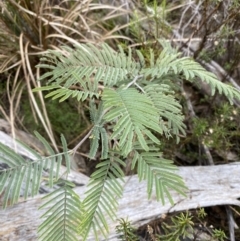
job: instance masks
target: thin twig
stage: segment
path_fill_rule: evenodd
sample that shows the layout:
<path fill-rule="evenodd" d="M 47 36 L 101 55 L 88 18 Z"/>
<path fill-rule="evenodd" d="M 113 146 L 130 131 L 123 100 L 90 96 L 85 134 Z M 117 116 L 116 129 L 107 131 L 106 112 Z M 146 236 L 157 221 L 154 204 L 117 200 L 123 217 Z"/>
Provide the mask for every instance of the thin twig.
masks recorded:
<path fill-rule="evenodd" d="M 235 233 L 234 229 L 235 223 L 233 216 L 232 211 L 229 207 L 230 206 L 225 206 L 226 211 L 228 219 L 228 224 L 229 228 L 230 238 L 231 241 L 235 241 Z"/>
<path fill-rule="evenodd" d="M 72 149 L 72 152 L 73 156 L 74 156 L 78 148 L 85 142 L 87 138 L 91 135 L 93 128 L 90 129 L 90 130 L 82 140 Z"/>
<path fill-rule="evenodd" d="M 143 77 L 143 75 L 138 75 L 134 77 L 134 79 L 123 89 L 127 89 L 132 85 L 138 86 L 136 87 L 140 89 L 142 93 L 146 93 L 145 92 L 141 86 L 136 82 L 137 80 Z"/>

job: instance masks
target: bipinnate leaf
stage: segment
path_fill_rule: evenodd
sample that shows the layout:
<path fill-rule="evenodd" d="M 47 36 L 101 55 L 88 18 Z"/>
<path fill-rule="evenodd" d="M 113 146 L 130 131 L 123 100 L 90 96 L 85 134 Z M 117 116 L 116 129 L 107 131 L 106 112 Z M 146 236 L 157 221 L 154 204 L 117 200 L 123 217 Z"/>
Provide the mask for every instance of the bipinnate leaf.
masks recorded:
<path fill-rule="evenodd" d="M 143 54 L 138 50 L 137 52 L 139 63 L 132 57 L 132 51 L 129 47 L 126 54 L 120 46 L 118 52 L 114 50 L 106 44 L 102 44 L 98 47 L 91 44 L 80 44 L 74 48 L 70 48 L 66 46 L 62 46 L 62 51 L 53 50 L 49 50 L 45 57 L 41 58 L 41 62 L 37 67 L 47 69 L 50 70 L 40 77 L 40 80 L 47 79 L 50 85 L 34 89 L 34 91 L 52 91 L 46 96 L 63 101 L 70 97 L 76 98 L 80 101 L 84 101 L 88 98 L 92 99 L 100 97 L 99 90 L 99 84 L 103 84 L 106 87 L 112 88 L 115 86 L 120 87 L 121 83 L 128 82 L 129 78 L 133 79 L 137 76 L 141 76 L 142 81 L 151 78 L 151 81 L 161 81 L 167 76 L 174 76 L 181 77 L 192 82 L 197 78 L 208 83 L 210 85 L 213 95 L 217 89 L 221 95 L 223 94 L 232 102 L 234 98 L 240 99 L 240 93 L 233 87 L 220 82 L 214 74 L 206 70 L 198 63 L 189 57 L 180 57 L 181 54 L 171 47 L 169 43 L 165 41 L 159 41 L 163 48 L 159 56 L 155 59 L 152 49 L 150 52 L 150 65 L 147 67 Z"/>
<path fill-rule="evenodd" d="M 179 135 L 180 133 L 184 135 L 185 135 L 185 124 L 183 123 L 184 119 L 184 117 L 182 114 L 182 107 L 179 103 L 174 96 L 174 92 L 172 91 L 171 90 L 169 85 L 163 84 L 148 84 L 148 85 L 144 87 L 144 92 L 145 90 L 146 95 L 152 102 L 153 106 L 155 106 L 158 111 L 159 117 L 159 123 L 166 137 L 171 137 L 171 132 L 177 139 L 178 142 L 179 140 Z"/>
<path fill-rule="evenodd" d="M 120 166 L 122 165 L 125 166 L 125 163 L 119 158 L 117 153 L 110 153 L 109 159 L 103 161 L 97 165 L 96 170 L 91 176 L 91 177 L 83 204 L 84 213 L 81 222 L 79 232 L 83 234 L 83 238 L 85 241 L 91 229 L 93 231 L 97 241 L 99 238 L 99 232 L 106 238 L 109 231 L 108 228 L 108 219 L 113 219 L 116 217 L 116 213 L 118 205 L 118 199 L 121 197 L 123 189 L 123 178 L 124 174 Z"/>
<path fill-rule="evenodd" d="M 10 205 L 16 204 L 21 195 L 22 197 L 23 195 L 26 199 L 29 195 L 33 196 L 37 194 L 39 189 L 42 171 L 43 171 L 42 159 L 34 161 L 30 161 L 25 159 L 20 155 L 10 148 L 0 143 L 1 163 L 4 163 L 6 165 L 6 169 L 0 170 L 0 194 L 3 199 L 3 209 Z"/>
<path fill-rule="evenodd" d="M 53 150 L 46 140 L 38 133 L 35 133 L 39 139 L 45 146 L 49 152 L 50 156 L 48 157 L 44 157 L 40 156 L 37 152 L 23 143 L 17 142 L 17 145 L 23 145 L 26 150 L 34 157 L 33 160 L 26 159 L 12 149 L 0 143 L 1 163 L 5 163 L 6 167 L 5 169 L 0 170 L 0 194 L 3 198 L 3 209 L 10 205 L 17 203 L 20 197 L 24 197 L 25 199 L 29 196 L 33 196 L 38 194 L 40 185 L 42 180 L 42 176 L 44 171 L 49 174 L 48 178 L 50 187 L 52 187 L 54 182 L 59 178 L 60 167 L 62 164 L 62 156 L 66 154 L 67 150 L 66 146 L 64 146 L 65 153 L 59 154 L 55 154 Z M 65 162 L 69 167 L 70 163 L 70 160 L 65 158 Z M 63 136 L 60 139 L 65 140 Z M 68 173 L 70 170 L 68 167 Z"/>
<path fill-rule="evenodd" d="M 179 134 L 185 134 L 185 127 L 181 107 L 172 89 L 175 79 L 180 78 L 191 82 L 201 80 L 209 84 L 213 94 L 217 90 L 232 102 L 235 98 L 240 100 L 240 92 L 236 89 L 219 81 L 215 75 L 205 70 L 199 63 L 188 57 L 183 57 L 166 42 L 161 42 L 163 49 L 160 55 L 156 57 L 154 51 L 150 49 L 149 60 L 137 49 L 138 63 L 133 56 L 131 48 L 126 51 L 120 47 L 118 52 L 105 43 L 97 46 L 91 44 L 80 44 L 73 49 L 69 47 L 62 47 L 60 51 L 49 51 L 38 66 L 38 67 L 50 70 L 40 77 L 40 80 L 48 79 L 48 86 L 38 88 L 33 91 L 49 91 L 46 97 L 51 97 L 63 101 L 71 97 L 90 103 L 90 114 L 93 127 L 86 137 L 90 137 L 90 158 L 95 158 L 101 144 L 101 162 L 96 166 L 96 170 L 91 176 L 85 198 L 82 204 L 69 185 L 65 183 L 63 187 L 48 195 L 48 200 L 42 207 L 50 208 L 43 216 L 45 220 L 39 228 L 39 234 L 40 240 L 68 240 L 72 241 L 76 240 L 76 234 L 78 230 L 85 241 L 91 230 L 95 235 L 95 239 L 99 238 L 99 233 L 106 237 L 108 233 L 108 219 L 115 218 L 119 198 L 121 197 L 123 190 L 122 182 L 124 174 L 121 167 L 126 165 L 120 158 L 132 159 L 132 169 L 136 170 L 140 181 L 146 180 L 148 197 L 150 198 L 155 190 L 157 200 L 161 200 L 164 205 L 166 197 L 173 203 L 170 190 L 174 190 L 183 195 L 186 188 L 181 177 L 175 173 L 176 169 L 172 161 L 164 159 L 158 149 L 160 135 L 165 134 L 166 138 L 175 135 L 179 142 Z M 23 197 L 37 194 L 41 180 L 43 170 L 49 171 L 49 183 L 51 187 L 59 178 L 59 170 L 64 156 L 68 173 L 70 169 L 70 163 L 66 140 L 61 135 L 61 140 L 63 147 L 63 153 L 56 153 L 44 138 L 38 134 L 36 135 L 48 151 L 49 157 L 40 157 L 35 151 L 36 160 L 28 161 L 0 143 L 1 161 L 7 165 L 6 169 L 0 171 L 0 195 L 3 195 L 4 207 L 17 201 L 23 188 L 24 190 Z"/>
<path fill-rule="evenodd" d="M 170 190 L 174 190 L 181 194 L 185 196 L 186 187 L 183 180 L 180 176 L 176 174 L 177 167 L 173 163 L 173 161 L 167 160 L 162 157 L 162 153 L 160 153 L 153 147 L 151 151 L 146 152 L 140 150 L 139 145 L 135 145 L 135 147 L 132 164 L 132 168 L 133 170 L 137 164 L 137 173 L 140 181 L 145 180 L 147 181 L 147 189 L 148 197 L 149 199 L 152 195 L 155 188 L 156 199 L 164 205 L 166 196 L 172 204 L 174 203 Z"/>
<path fill-rule="evenodd" d="M 69 183 L 63 183 L 62 187 L 45 196 L 44 198 L 45 202 L 39 209 L 47 208 L 47 211 L 40 217 L 45 219 L 38 229 L 38 240 L 43 241 L 77 241 L 78 228 L 80 224 L 81 214 L 81 204 L 79 196 L 73 191 Z"/>
<path fill-rule="evenodd" d="M 136 137 L 139 142 L 144 150 L 148 151 L 148 146 L 145 138 L 149 138 L 156 143 L 159 144 L 160 142 L 152 132 L 154 131 L 161 134 L 164 132 L 160 127 L 159 122 L 159 118 L 158 109 L 152 104 L 151 100 L 146 97 L 146 95 L 139 93 L 136 89 L 132 88 L 124 89 L 120 89 L 116 90 L 105 88 L 103 94 L 102 98 L 104 103 L 104 109 L 108 112 L 104 115 L 104 119 L 108 122 L 114 122 L 113 133 L 110 138 L 118 140 L 119 147 L 124 155 L 127 155 L 131 152 L 134 139 Z"/>
<path fill-rule="evenodd" d="M 178 57 L 181 55 L 176 50 L 172 48 L 170 44 L 165 41 L 158 41 L 162 44 L 163 48 L 161 53 L 154 63 L 154 59 L 152 59 L 150 66 L 146 68 L 142 68 L 139 74 L 143 74 L 146 78 L 150 77 L 154 80 L 158 79 L 159 80 L 164 79 L 165 76 L 183 76 L 187 80 L 191 82 L 196 81 L 197 78 L 209 84 L 212 91 L 212 95 L 214 95 L 217 89 L 220 94 L 224 94 L 232 104 L 234 98 L 240 100 L 240 92 L 235 88 L 218 80 L 215 74 L 212 73 L 203 68 L 200 64 L 193 59 L 189 57 Z"/>
<path fill-rule="evenodd" d="M 59 99 L 60 102 L 65 100 L 70 97 L 77 98 L 78 101 L 83 101 L 89 98 L 91 99 L 95 97 L 99 99 L 99 84 L 102 83 L 106 86 L 112 87 L 118 83 L 125 80 L 129 74 L 137 73 L 139 69 L 139 65 L 132 57 L 130 47 L 128 50 L 128 55 L 126 55 L 121 47 L 119 47 L 119 53 L 106 44 L 101 44 L 101 46 L 97 47 L 91 44 L 80 44 L 73 49 L 66 46 L 62 46 L 62 52 L 55 50 L 49 50 L 47 54 L 41 59 L 41 63 L 36 67 L 47 69 L 50 71 L 41 76 L 39 80 L 47 79 L 49 85 L 47 86 L 36 88 L 32 91 L 52 91 L 45 96 L 55 99 Z"/>

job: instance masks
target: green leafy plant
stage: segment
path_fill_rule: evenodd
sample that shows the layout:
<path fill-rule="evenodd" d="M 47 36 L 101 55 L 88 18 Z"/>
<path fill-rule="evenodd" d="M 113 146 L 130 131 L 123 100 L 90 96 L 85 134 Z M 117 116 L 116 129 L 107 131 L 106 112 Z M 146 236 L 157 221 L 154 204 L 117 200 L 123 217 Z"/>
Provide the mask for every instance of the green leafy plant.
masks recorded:
<path fill-rule="evenodd" d="M 3 194 L 3 208 L 15 204 L 22 195 L 25 199 L 29 196 L 33 196 L 38 194 L 39 189 L 42 178 L 44 171 L 48 170 L 49 174 L 49 186 L 53 187 L 54 182 L 59 179 L 59 173 L 60 167 L 62 164 L 64 156 L 67 167 L 67 172 L 71 171 L 70 170 L 70 162 L 68 154 L 67 146 L 65 138 L 63 136 L 61 137 L 63 149 L 63 153 L 57 155 L 49 144 L 43 137 L 36 133 L 36 135 L 43 144 L 50 154 L 51 155 L 45 158 L 41 156 L 34 150 L 26 146 L 25 147 L 34 158 L 34 160 L 32 161 L 25 160 L 22 156 L 16 153 L 8 147 L 0 143 L 1 163 L 7 164 L 7 168 L 0 171 L 0 193 Z"/>
<path fill-rule="evenodd" d="M 166 233 L 165 235 L 161 235 L 158 240 L 176 241 L 180 240 L 180 237 L 184 238 L 188 237 L 189 233 L 192 233 L 194 224 L 192 220 L 193 217 L 189 214 L 189 212 L 184 213 L 180 213 L 178 216 L 171 218 L 171 220 L 173 224 L 172 225 L 168 225 L 165 223 L 164 222 L 163 227 Z"/>
<path fill-rule="evenodd" d="M 47 201 L 39 208 L 48 208 L 48 211 L 40 218 L 45 218 L 45 221 L 38 227 L 39 240 L 59 240 L 61 237 L 61 240 L 77 240 L 78 228 L 80 224 L 81 210 L 81 203 L 78 196 L 72 189 L 72 185 L 65 181 L 62 188 L 56 190 L 49 194 L 44 197 Z"/>
<path fill-rule="evenodd" d="M 223 231 L 219 229 L 214 229 L 213 232 L 213 237 L 218 239 L 219 241 L 223 241 L 227 238 L 224 231 Z"/>
<path fill-rule="evenodd" d="M 122 240 L 129 241 L 137 241 L 138 239 L 137 235 L 135 234 L 136 230 L 132 227 L 130 222 L 128 221 L 129 220 L 119 219 L 119 225 L 116 226 L 116 233 L 119 234 L 119 238 Z"/>
<path fill-rule="evenodd" d="M 217 229 L 209 230 L 205 231 L 198 227 L 205 227 L 207 222 L 205 219 L 207 214 L 206 214 L 204 209 L 200 207 L 200 209 L 196 211 L 195 215 L 189 212 L 190 211 L 183 212 L 176 214 L 167 221 L 159 222 L 160 230 L 161 230 L 160 235 L 155 233 L 153 228 L 149 225 L 147 225 L 147 230 L 152 240 L 157 241 L 171 241 L 190 240 L 207 240 L 211 241 L 215 240 L 224 241 L 226 236 L 223 230 Z"/>
<path fill-rule="evenodd" d="M 107 237 L 108 231 L 108 219 L 115 219 L 118 206 L 118 200 L 122 195 L 124 184 L 124 173 L 121 168 L 125 166 L 125 160 L 129 160 L 131 164 L 131 169 L 136 171 L 140 181 L 146 180 L 147 184 L 147 191 L 149 199 L 155 193 L 157 199 L 164 204 L 167 197 L 174 204 L 169 189 L 174 190 L 183 195 L 186 188 L 182 179 L 174 172 L 178 169 L 171 160 L 166 160 L 159 150 L 162 134 L 168 138 L 175 137 L 178 143 L 180 134 L 185 134 L 184 118 L 181 111 L 181 106 L 176 98 L 172 89 L 172 81 L 177 77 L 192 81 L 198 78 L 208 83 L 212 90 L 212 95 L 217 90 L 222 93 L 232 102 L 234 98 L 240 99 L 240 94 L 236 89 L 217 80 L 215 75 L 206 71 L 202 66 L 190 58 L 183 57 L 166 42 L 160 42 L 163 48 L 161 54 L 156 58 L 151 49 L 149 53 L 150 61 L 146 62 L 141 52 L 137 50 L 133 54 L 130 47 L 126 54 L 120 46 L 118 52 L 106 44 L 97 45 L 87 44 L 79 44 L 74 48 L 64 47 L 55 51 L 49 50 L 38 66 L 48 71 L 39 80 L 48 80 L 48 85 L 33 90 L 36 91 L 48 91 L 46 96 L 63 101 L 71 97 L 89 105 L 92 128 L 73 150 L 69 151 L 65 140 L 62 136 L 63 152 L 56 154 L 46 140 L 37 134 L 39 138 L 50 153 L 50 157 L 42 158 L 34 150 L 29 149 L 37 158 L 34 164 L 26 162 L 21 157 L 2 145 L 1 149 L 4 154 L 3 162 L 9 167 L 2 171 L 0 177 L 1 190 L 7 188 L 3 195 L 6 201 L 4 206 L 8 205 L 9 196 L 14 197 L 10 204 L 16 203 L 19 197 L 19 189 L 15 186 L 21 186 L 26 178 L 26 184 L 25 199 L 30 189 L 32 195 L 36 194 L 38 189 L 43 170 L 49 170 L 49 183 L 51 187 L 59 178 L 59 167 L 64 156 L 69 172 L 69 155 L 74 154 L 84 141 L 90 139 L 89 159 L 93 158 L 101 151 L 101 161 L 96 167 L 96 171 L 91 175 L 89 184 L 83 200 L 72 193 L 72 189 L 66 184 L 57 191 L 49 195 L 49 199 L 44 205 L 50 209 L 42 216 L 46 218 L 39 229 L 39 238 L 52 237 L 51 240 L 58 240 L 62 228 L 69 237 L 64 240 L 72 240 L 70 233 L 71 227 L 75 233 L 77 224 L 79 234 L 85 241 L 91 230 L 97 239 L 101 234 Z M 54 229 L 50 228 L 58 218 L 60 223 Z M 59 207 L 59 216 L 54 211 L 55 202 Z M 19 183 L 12 188 L 11 188 L 12 183 Z M 63 221 L 68 225 L 59 225 Z"/>
<path fill-rule="evenodd" d="M 194 128 L 193 129 L 193 139 L 197 139 L 198 143 L 203 143 L 220 155 L 225 161 L 230 160 L 236 160 L 236 157 L 232 156 L 227 156 L 227 153 L 233 150 L 234 144 L 234 138 L 239 135 L 239 127 L 236 121 L 239 115 L 237 108 L 228 104 L 229 103 L 225 103 L 221 106 L 216 106 L 211 112 L 211 116 L 196 118 L 193 119 Z"/>
<path fill-rule="evenodd" d="M 204 219 L 207 215 L 207 214 L 204 209 L 205 208 L 199 208 L 201 209 L 197 210 L 197 215 L 199 219 Z"/>

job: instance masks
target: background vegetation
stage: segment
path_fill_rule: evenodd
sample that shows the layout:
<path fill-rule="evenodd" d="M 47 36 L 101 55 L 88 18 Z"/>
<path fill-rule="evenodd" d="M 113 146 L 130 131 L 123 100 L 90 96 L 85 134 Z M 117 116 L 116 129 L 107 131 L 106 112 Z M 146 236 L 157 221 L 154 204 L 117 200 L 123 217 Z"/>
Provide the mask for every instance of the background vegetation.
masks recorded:
<path fill-rule="evenodd" d="M 33 88 L 43 86 L 44 82 L 37 81 L 40 75 L 44 75 L 44 69 L 39 70 L 35 68 L 40 59 L 47 49 L 58 49 L 62 45 L 72 46 L 79 43 L 98 43 L 106 42 L 116 49 L 119 44 L 124 48 L 128 46 L 139 49 L 145 54 L 145 60 L 149 61 L 147 49 L 151 47 L 157 56 L 161 50 L 156 42 L 158 38 L 168 39 L 174 47 L 181 51 L 183 56 L 191 56 L 209 70 L 216 74 L 222 82 L 230 84 L 240 90 L 240 70 L 239 66 L 240 48 L 240 34 L 239 30 L 240 16 L 240 4 L 236 1 L 201 0 L 189 1 L 185 0 L 163 1 L 138 0 L 114 1 L 102 0 L 97 1 L 85 0 L 81 1 L 41 0 L 6 0 L 0 2 L 0 92 L 0 105 L 1 117 L 10 123 L 12 136 L 16 135 L 16 128 L 31 133 L 36 129 L 50 141 L 52 146 L 56 151 L 61 148 L 60 132 L 64 134 L 69 144 L 69 148 L 73 148 L 85 134 L 90 125 L 87 107 L 72 99 L 62 103 L 60 109 L 58 100 L 45 99 L 41 92 L 32 93 Z M 239 107 L 240 103 L 236 101 L 233 105 L 223 103 L 224 97 L 217 95 L 211 96 L 209 86 L 199 81 L 192 84 L 175 79 L 179 86 L 176 90 L 176 95 L 184 107 L 185 121 L 187 128 L 187 136 L 182 138 L 178 145 L 173 141 L 166 139 L 162 147 L 162 151 L 165 157 L 170 158 L 178 165 L 211 165 L 239 161 L 240 136 Z M 99 160 L 97 159 L 82 171 L 90 176 Z M 85 159 L 88 148 L 87 142 L 79 154 L 82 163 Z M 75 169 L 82 169 L 79 164 L 77 159 Z M 126 165 L 125 173 L 130 174 L 130 168 Z"/>

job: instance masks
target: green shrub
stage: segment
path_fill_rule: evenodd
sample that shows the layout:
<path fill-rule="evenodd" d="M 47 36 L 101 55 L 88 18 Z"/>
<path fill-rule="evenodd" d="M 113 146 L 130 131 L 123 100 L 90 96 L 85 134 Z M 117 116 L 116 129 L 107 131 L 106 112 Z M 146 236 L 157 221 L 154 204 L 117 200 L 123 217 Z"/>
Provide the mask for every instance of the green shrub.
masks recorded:
<path fill-rule="evenodd" d="M 108 233 L 107 218 L 115 218 L 119 198 L 122 194 L 124 186 L 124 173 L 121 168 L 125 166 L 125 160 L 129 160 L 131 164 L 131 169 L 136 171 L 140 181 L 145 180 L 147 184 L 147 191 L 149 199 L 155 193 L 157 199 L 164 204 L 167 198 L 174 204 L 169 190 L 173 189 L 183 195 L 186 188 L 182 179 L 175 172 L 177 168 L 172 161 L 165 159 L 159 150 L 162 141 L 157 136 L 175 137 L 178 143 L 180 134 L 185 134 L 185 127 L 180 105 L 171 87 L 174 77 L 181 77 L 189 81 L 193 81 L 197 78 L 208 83 L 212 90 L 212 95 L 217 91 L 223 94 L 232 102 L 234 98 L 240 99 L 240 94 L 236 89 L 217 80 L 215 75 L 208 72 L 191 58 L 183 57 L 166 42 L 160 42 L 163 47 L 161 54 L 155 59 L 153 52 L 150 49 L 150 61 L 146 63 L 142 53 L 136 50 L 137 60 L 132 57 L 132 51 L 129 47 L 127 55 L 120 46 L 117 52 L 107 45 L 78 44 L 75 48 L 62 47 L 60 51 L 49 51 L 37 67 L 49 70 L 39 80 L 48 80 L 48 86 L 37 88 L 33 91 L 48 91 L 47 97 L 57 99 L 61 102 L 71 97 L 88 104 L 92 123 L 92 128 L 73 150 L 68 150 L 65 138 L 61 136 L 63 148 L 63 153 L 55 153 L 47 141 L 38 134 L 37 135 L 51 155 L 45 159 L 33 150 L 29 150 L 36 156 L 35 162 L 28 162 L 3 145 L 0 145 L 0 150 L 4 155 L 3 161 L 10 167 L 1 171 L 0 180 L 1 193 L 5 187 L 7 191 L 3 193 L 5 207 L 18 201 L 21 186 L 25 184 L 24 197 L 37 194 L 39 187 L 43 170 L 49 170 L 49 182 L 50 188 L 55 182 L 60 181 L 59 168 L 64 158 L 69 173 L 70 169 L 70 156 L 89 138 L 91 145 L 88 155 L 90 159 L 95 157 L 97 153 L 101 152 L 101 162 L 96 166 L 96 170 L 91 176 L 87 191 L 82 201 L 74 192 L 70 183 L 64 182 L 59 189 L 48 195 L 42 207 L 48 207 L 48 211 L 43 215 L 45 219 L 39 229 L 39 240 L 58 240 L 59 236 L 66 240 L 77 240 L 77 233 L 85 240 L 88 236 L 90 231 L 94 232 L 97 239 L 100 233 L 106 237 Z"/>

